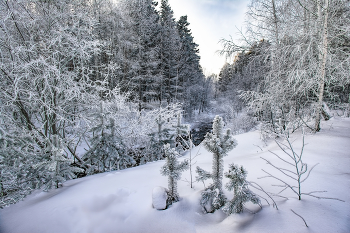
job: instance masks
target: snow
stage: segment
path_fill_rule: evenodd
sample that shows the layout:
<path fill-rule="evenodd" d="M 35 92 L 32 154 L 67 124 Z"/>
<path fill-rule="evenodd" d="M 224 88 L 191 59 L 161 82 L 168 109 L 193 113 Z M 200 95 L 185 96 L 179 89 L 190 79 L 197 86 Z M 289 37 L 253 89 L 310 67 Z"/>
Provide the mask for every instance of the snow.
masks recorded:
<path fill-rule="evenodd" d="M 190 175 L 189 171 L 183 172 L 182 179 L 178 183 L 178 190 L 181 200 L 173 204 L 167 210 L 157 210 L 152 207 L 152 196 L 154 192 L 154 187 L 167 187 L 167 177 L 160 176 L 160 168 L 164 165 L 164 161 L 153 162 L 134 168 L 95 175 L 66 182 L 61 188 L 47 192 L 38 191 L 29 196 L 25 200 L 0 211 L 1 233 L 123 233 L 151 232 L 182 233 L 193 232 L 201 233 L 210 232 L 291 232 L 295 233 L 350 232 L 350 118 L 333 118 L 322 124 L 322 130 L 316 134 L 308 134 L 305 138 L 304 161 L 310 165 L 318 164 L 312 172 L 309 178 L 302 185 L 302 192 L 326 190 L 329 192 L 317 194 L 323 196 L 337 198 L 345 201 L 322 199 L 305 196 L 299 201 L 296 195 L 289 190 L 281 193 L 289 199 L 274 197 L 278 206 L 278 210 L 261 199 L 263 209 L 253 204 L 246 206 L 250 211 L 245 211 L 241 214 L 226 215 L 220 210 L 212 214 L 204 214 L 199 204 L 201 190 L 204 188 L 203 183 L 195 183 L 192 190 L 189 185 Z M 224 158 L 224 171 L 226 172 L 230 163 L 241 165 L 248 171 L 247 180 L 256 182 L 267 191 L 278 192 L 279 188 L 271 185 L 279 183 L 270 178 L 258 179 L 264 176 L 263 169 L 274 174 L 279 174 L 261 158 L 265 158 L 278 165 L 281 161 L 268 150 L 280 154 L 280 150 L 274 141 L 262 142 L 258 131 L 234 136 L 239 145 Z M 210 171 L 212 164 L 212 155 L 199 145 L 192 154 L 199 152 L 199 156 L 194 159 L 201 168 Z M 298 152 L 301 147 L 302 143 L 301 132 L 292 135 L 293 143 Z M 232 199 L 232 192 L 224 190 L 228 199 Z M 308 229 L 301 218 L 294 214 L 291 210 L 303 217 L 308 225 Z M 178 160 L 188 159 L 188 152 Z M 224 177 L 223 185 L 229 181 Z M 208 180 L 205 184 L 209 184 L 212 180 Z"/>
<path fill-rule="evenodd" d="M 159 210 L 163 210 L 166 209 L 167 195 L 166 189 L 163 187 L 158 187 L 160 186 L 153 188 L 152 197 L 152 205 L 155 209 Z"/>

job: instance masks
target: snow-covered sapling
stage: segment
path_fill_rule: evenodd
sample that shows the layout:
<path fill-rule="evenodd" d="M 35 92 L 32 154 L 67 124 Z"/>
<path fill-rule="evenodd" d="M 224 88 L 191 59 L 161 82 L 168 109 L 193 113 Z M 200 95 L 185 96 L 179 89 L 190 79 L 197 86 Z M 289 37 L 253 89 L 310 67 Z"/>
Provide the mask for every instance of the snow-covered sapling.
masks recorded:
<path fill-rule="evenodd" d="M 282 197 L 284 196 L 279 195 L 286 190 L 290 190 L 297 195 L 299 200 L 301 200 L 302 195 L 310 196 L 319 199 L 331 199 L 333 200 L 344 201 L 337 198 L 327 197 L 315 195 L 315 193 L 323 193 L 327 191 L 320 191 L 302 192 L 302 183 L 306 181 L 309 177 L 311 172 L 315 167 L 318 163 L 310 167 L 303 161 L 303 157 L 305 144 L 305 136 L 303 131 L 302 144 L 301 148 L 300 153 L 297 153 L 295 147 L 291 141 L 289 135 L 289 131 L 291 127 L 287 125 L 286 129 L 279 128 L 282 133 L 279 134 L 280 140 L 274 140 L 283 153 L 268 151 L 279 159 L 280 163 L 274 163 L 269 160 L 265 158 L 260 157 L 267 162 L 267 164 L 271 166 L 278 171 L 280 175 L 276 175 L 263 169 L 261 170 L 268 175 L 260 178 L 272 178 L 276 180 L 282 184 L 273 186 L 281 187 L 281 191 L 279 191 L 278 196 Z"/>
<path fill-rule="evenodd" d="M 213 154 L 213 160 L 212 173 L 207 172 L 202 169 L 198 167 L 196 171 L 199 175 L 196 177 L 197 181 L 203 181 L 209 178 L 213 179 L 213 183 L 208 187 L 201 193 L 201 200 L 200 202 L 206 213 L 207 212 L 213 212 L 218 209 L 222 207 L 226 202 L 226 198 L 222 190 L 223 166 L 223 157 L 227 155 L 228 152 L 234 148 L 237 144 L 236 140 L 231 135 L 230 129 L 226 129 L 226 132 L 223 131 L 224 124 L 223 119 L 219 116 L 215 116 L 213 123 L 213 133 L 207 133 L 203 142 L 204 147 Z"/>
<path fill-rule="evenodd" d="M 161 168 L 161 174 L 164 176 L 168 176 L 168 195 L 167 206 L 168 206 L 175 202 L 179 201 L 179 196 L 177 192 L 177 181 L 181 178 L 181 174 L 184 170 L 188 169 L 188 161 L 186 160 L 180 163 L 178 162 L 177 158 L 179 154 L 175 149 L 171 148 L 169 144 L 165 144 L 167 145 L 164 145 L 164 149 L 166 157 L 166 162 Z"/>
<path fill-rule="evenodd" d="M 160 109 L 157 117 L 155 121 L 157 125 L 158 130 L 150 134 L 151 138 L 151 146 L 153 151 L 153 155 L 157 156 L 151 159 L 154 160 L 164 159 L 166 156 L 163 150 L 164 149 L 164 145 L 169 144 L 173 146 L 174 142 L 173 137 L 174 139 L 174 134 L 172 134 L 171 129 L 162 115 L 162 109 Z"/>
<path fill-rule="evenodd" d="M 234 164 L 229 164 L 229 171 L 225 173 L 225 177 L 229 178 L 229 182 L 226 184 L 226 188 L 230 191 L 234 190 L 234 196 L 232 200 L 228 201 L 222 209 L 225 213 L 229 215 L 233 213 L 241 213 L 244 208 L 244 203 L 251 201 L 252 203 L 260 205 L 260 201 L 258 197 L 248 188 L 248 183 L 246 180 L 247 172 L 244 168 Z"/>
<path fill-rule="evenodd" d="M 123 142 L 123 138 L 117 133 L 120 129 L 117 128 L 115 121 L 109 109 L 104 107 L 104 105 L 108 105 L 101 101 L 101 106 L 100 111 L 93 114 L 97 119 L 96 126 L 91 129 L 94 135 L 91 141 L 91 147 L 87 153 L 82 157 L 82 159 L 87 167 L 86 174 L 93 174 L 100 173 L 108 171 L 125 169 L 130 166 L 132 166 L 136 163 L 133 158 L 126 153 L 126 149 Z"/>
<path fill-rule="evenodd" d="M 280 149 L 283 151 L 286 156 L 281 156 L 274 152 L 270 151 L 273 154 L 279 159 L 285 163 L 288 167 L 284 167 L 278 166 L 274 164 L 265 158 L 261 158 L 264 160 L 270 165 L 274 168 L 278 170 L 284 177 L 278 176 L 278 177 L 264 170 L 263 171 L 268 175 L 262 178 L 268 177 L 273 178 L 283 183 L 277 186 L 283 187 L 279 194 L 288 189 L 292 190 L 297 196 L 300 201 L 302 194 L 309 195 L 308 193 L 301 193 L 301 184 L 309 177 L 310 173 L 317 164 L 308 169 L 309 168 L 307 164 L 303 162 L 302 158 L 304 150 L 305 143 L 304 138 L 304 133 L 303 135 L 302 146 L 300 154 L 296 153 L 296 152 L 289 138 L 289 132 L 284 131 L 281 137 L 284 138 L 287 143 L 280 142 L 276 140 L 275 141 Z M 296 186 L 289 183 L 289 177 L 296 182 Z M 284 179 L 283 177 L 288 178 Z"/>
<path fill-rule="evenodd" d="M 40 173 L 42 177 L 45 177 L 42 182 L 44 183 L 38 185 L 39 187 L 43 186 L 45 192 L 54 187 L 58 188 L 60 184 L 69 179 L 77 178 L 75 173 L 83 172 L 83 169 L 76 167 L 71 166 L 73 160 L 66 158 L 63 153 L 63 147 L 61 141 L 57 135 L 52 135 L 52 142 L 49 146 L 47 151 L 51 153 L 49 160 L 36 164 L 32 167 Z"/>

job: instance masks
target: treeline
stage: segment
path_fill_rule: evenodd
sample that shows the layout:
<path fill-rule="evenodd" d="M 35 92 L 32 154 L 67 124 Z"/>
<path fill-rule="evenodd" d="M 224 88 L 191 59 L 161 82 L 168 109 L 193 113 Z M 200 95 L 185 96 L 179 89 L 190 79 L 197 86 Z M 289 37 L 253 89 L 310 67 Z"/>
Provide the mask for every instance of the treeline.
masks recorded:
<path fill-rule="evenodd" d="M 0 89 L 0 207 L 16 202 L 35 189 L 48 189 L 60 186 L 65 180 L 80 176 L 129 167 L 164 158 L 163 145 L 169 143 L 173 146 L 189 130 L 181 122 L 181 115 L 191 116 L 194 110 L 204 109 L 209 101 L 205 99 L 207 83 L 199 63 L 198 46 L 193 40 L 186 15 L 176 21 L 167 0 L 162 0 L 158 11 L 156 2 L 151 0 L 128 0 L 115 2 L 108 0 L 18 0 L 0 2 Z M 177 143 L 180 151 L 182 146 Z"/>
<path fill-rule="evenodd" d="M 298 1 L 288 0 L 252 0 L 248 7 L 246 24 L 247 30 L 242 37 L 245 43 L 241 45 L 236 44 L 230 40 L 223 40 L 223 53 L 234 58 L 234 62 L 223 67 L 220 73 L 218 84 L 219 96 L 230 99 L 234 104 L 233 108 L 238 111 L 247 106 L 251 116 L 263 123 L 263 132 L 271 135 L 277 133 L 282 129 L 292 132 L 302 126 L 313 131 L 320 131 L 320 118 L 329 119 L 328 108 L 341 110 L 345 115 L 349 115 L 350 67 L 350 2 L 345 0 L 337 0 L 333 1 L 325 0 L 320 1 L 302 0 Z"/>

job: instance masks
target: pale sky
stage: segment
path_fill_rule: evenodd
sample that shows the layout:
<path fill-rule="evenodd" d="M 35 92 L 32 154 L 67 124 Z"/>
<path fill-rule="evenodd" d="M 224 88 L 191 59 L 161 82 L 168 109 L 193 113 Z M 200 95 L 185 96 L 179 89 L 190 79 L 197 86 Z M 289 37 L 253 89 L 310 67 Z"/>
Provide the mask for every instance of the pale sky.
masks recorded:
<path fill-rule="evenodd" d="M 180 16 L 187 15 L 191 30 L 196 42 L 199 46 L 201 61 L 201 65 L 207 75 L 213 73 L 218 74 L 225 61 L 225 57 L 219 55 L 215 51 L 222 49 L 221 45 L 218 43 L 221 38 L 229 39 L 230 35 L 237 43 L 239 37 L 237 28 L 243 28 L 244 17 L 249 0 L 168 0 L 174 12 L 174 16 L 178 20 Z"/>

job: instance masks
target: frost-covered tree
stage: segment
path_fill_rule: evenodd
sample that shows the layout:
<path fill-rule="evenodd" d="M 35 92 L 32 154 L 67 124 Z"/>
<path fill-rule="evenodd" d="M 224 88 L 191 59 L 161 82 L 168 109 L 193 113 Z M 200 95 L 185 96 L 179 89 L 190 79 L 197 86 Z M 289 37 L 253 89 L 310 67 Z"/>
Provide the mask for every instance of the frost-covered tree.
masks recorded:
<path fill-rule="evenodd" d="M 128 28 L 130 35 L 131 35 L 129 39 L 132 47 L 128 49 L 127 58 L 130 63 L 126 68 L 128 71 L 126 81 L 129 82 L 125 85 L 131 94 L 131 98 L 136 102 L 138 102 L 139 110 L 146 108 L 147 104 L 146 103 L 154 100 L 157 96 L 158 81 L 161 79 L 160 60 L 159 52 L 160 46 L 160 38 L 161 26 L 159 22 L 159 15 L 156 9 L 157 2 L 150 0 L 124 0 L 120 2 L 123 7 L 124 17 L 129 25 Z"/>
<path fill-rule="evenodd" d="M 33 143 L 30 135 L 21 134 L 21 132 L 9 131 L 4 130 L 5 126 L 4 122 L 2 119 L 0 129 L 0 208 L 1 208 L 10 204 L 14 204 L 28 195 L 35 189 L 35 183 L 36 179 L 32 179 L 33 177 L 30 172 L 32 170 L 31 165 L 37 161 L 37 155 L 30 145 Z"/>
<path fill-rule="evenodd" d="M 177 28 L 181 43 L 179 51 L 177 74 L 178 78 L 178 82 L 181 87 L 181 92 L 179 89 L 178 93 L 177 98 L 184 102 L 184 108 L 185 112 L 188 116 L 192 116 L 192 111 L 196 109 L 200 109 L 202 102 L 200 97 L 205 97 L 207 93 L 199 89 L 197 85 L 202 86 L 204 78 L 203 72 L 200 63 L 200 59 L 198 45 L 194 42 L 194 38 L 189 27 L 190 23 L 188 21 L 187 16 L 181 16 L 177 23 Z"/>
<path fill-rule="evenodd" d="M 114 170 L 124 169 L 135 164 L 135 160 L 126 153 L 126 149 L 121 137 L 117 135 L 117 128 L 115 124 L 115 121 L 109 110 L 104 108 L 104 104 L 105 103 L 101 102 L 100 111 L 92 115 L 97 117 L 97 122 L 96 126 L 91 129 L 94 135 L 91 141 L 91 147 L 89 151 L 82 157 L 88 167 L 87 172 L 88 174 L 92 174 Z"/>
<path fill-rule="evenodd" d="M 182 115 L 179 113 L 177 117 L 177 124 L 172 126 L 175 128 L 175 147 L 177 151 L 178 152 L 180 153 L 184 151 L 185 149 L 190 147 L 190 139 L 188 138 L 189 132 L 189 125 L 185 124 L 182 124 Z"/>
<path fill-rule="evenodd" d="M 331 1 L 326 0 L 322 1 L 302 0 L 298 1 L 288 0 L 251 0 L 247 11 L 247 31 L 244 36 L 246 42 L 246 46 L 238 46 L 232 42 L 226 41 L 224 49 L 227 55 L 232 55 L 249 47 L 253 44 L 263 39 L 268 42 L 269 46 L 261 47 L 259 53 L 251 57 L 249 63 L 255 60 L 265 61 L 260 73 L 264 78 L 260 89 L 244 92 L 242 97 L 248 102 L 249 106 L 259 118 L 263 114 L 266 129 L 275 133 L 275 123 L 281 118 L 283 123 L 292 122 L 297 128 L 306 123 L 315 131 L 319 131 L 321 117 L 328 118 L 324 113 L 323 102 L 327 100 L 334 103 L 334 100 L 348 102 L 347 98 L 341 98 L 333 91 L 337 89 L 347 91 L 347 87 L 350 83 L 348 74 L 349 66 L 349 26 L 349 18 L 350 2 L 341 0 Z M 348 96 L 348 92 L 344 95 Z"/>
<path fill-rule="evenodd" d="M 11 1 L 1 1 L 0 6 L 0 18 L 2 18 L 0 38 L 2 45 L 0 56 L 0 92 L 1 114 L 12 127 L 26 135 L 32 135 L 31 146 L 45 151 L 47 140 L 52 140 L 52 135 L 59 135 L 60 139 L 71 136 L 69 142 L 65 144 L 67 150 L 79 161 L 80 159 L 74 148 L 79 140 L 78 133 L 82 129 L 78 126 L 86 112 L 87 100 L 93 89 L 94 83 L 90 81 L 92 70 L 89 65 L 92 54 L 98 51 L 99 42 L 95 40 L 92 35 L 96 22 L 91 16 L 85 0 L 63 1 Z"/>
<path fill-rule="evenodd" d="M 173 129 L 172 124 L 174 124 L 174 119 L 176 119 L 175 117 L 178 113 L 177 105 L 172 105 L 175 107 L 171 107 L 171 105 L 170 105 L 166 108 L 160 108 L 156 111 L 157 115 L 155 116 L 156 130 L 150 134 L 151 138 L 151 145 L 153 150 L 154 156 L 153 160 L 157 160 L 165 158 L 164 147 L 164 145 L 169 144 L 173 147 L 174 145 L 174 141 L 175 133 Z"/>
<path fill-rule="evenodd" d="M 164 145 L 164 149 L 166 157 L 166 161 L 165 165 L 162 166 L 161 170 L 161 174 L 164 176 L 168 176 L 168 195 L 167 204 L 168 206 L 175 202 L 179 201 L 179 195 L 177 191 L 177 181 L 181 178 L 181 174 L 184 170 L 188 169 L 188 161 L 186 160 L 180 163 L 179 163 L 177 159 L 180 155 L 179 154 L 175 149 L 171 148 L 169 144 L 165 144 L 167 145 Z"/>
<path fill-rule="evenodd" d="M 223 119 L 219 116 L 215 116 L 213 123 L 213 133 L 207 133 L 203 142 L 204 147 L 213 154 L 213 163 L 212 168 L 213 168 L 211 173 L 207 172 L 197 166 L 197 170 L 198 176 L 195 178 L 199 181 L 203 181 L 209 178 L 211 178 L 213 182 L 210 186 L 205 189 L 201 194 L 201 200 L 200 202 L 206 212 L 213 212 L 218 209 L 222 207 L 226 202 L 226 198 L 224 194 L 222 189 L 223 167 L 223 157 L 226 156 L 229 151 L 236 147 L 237 143 L 235 139 L 231 135 L 230 129 L 226 129 L 226 132 L 224 132 L 224 124 Z"/>
<path fill-rule="evenodd" d="M 248 187 L 248 182 L 246 181 L 247 171 L 242 167 L 244 166 L 239 167 L 234 164 L 229 164 L 229 171 L 225 173 L 225 177 L 229 178 L 229 182 L 226 184 L 226 188 L 230 191 L 234 190 L 234 195 L 233 199 L 227 202 L 222 209 L 225 213 L 229 215 L 233 213 L 241 213 L 244 208 L 244 203 L 251 201 L 252 203 L 256 204 L 260 204 L 260 200 Z"/>
<path fill-rule="evenodd" d="M 181 87 L 178 78 L 178 53 L 181 44 L 179 35 L 176 27 L 176 23 L 174 18 L 174 14 L 168 1 L 169 0 L 162 0 L 160 8 L 160 20 L 162 28 L 161 31 L 161 46 L 160 50 L 161 62 L 162 78 L 161 82 L 159 99 L 159 101 L 166 100 L 168 104 L 172 103 L 176 99 L 177 99 L 181 92 Z"/>
<path fill-rule="evenodd" d="M 63 146 L 61 141 L 57 135 L 53 135 L 52 140 L 52 144 L 49 144 L 47 150 L 50 154 L 50 158 L 42 162 L 38 163 L 33 166 L 40 178 L 39 180 L 41 181 L 38 185 L 39 187 L 43 187 L 44 191 L 47 191 L 53 187 L 58 188 L 60 184 L 64 182 L 69 179 L 72 179 L 76 177 L 76 173 L 83 172 L 84 170 L 80 168 L 71 166 L 74 160 L 68 159 L 64 153 Z"/>

